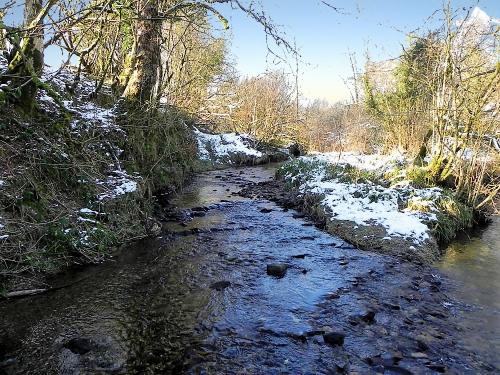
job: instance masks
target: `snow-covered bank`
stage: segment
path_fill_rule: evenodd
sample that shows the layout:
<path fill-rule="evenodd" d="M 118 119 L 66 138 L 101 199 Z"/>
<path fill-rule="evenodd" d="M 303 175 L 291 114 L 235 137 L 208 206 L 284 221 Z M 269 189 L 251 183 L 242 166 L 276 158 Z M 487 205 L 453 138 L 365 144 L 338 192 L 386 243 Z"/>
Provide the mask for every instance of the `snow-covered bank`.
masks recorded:
<path fill-rule="evenodd" d="M 272 161 L 282 161 L 288 159 L 288 152 L 286 150 L 260 145 L 253 139 L 249 135 L 233 133 L 211 134 L 203 132 L 195 127 L 194 132 L 197 141 L 199 158 L 202 162 L 206 162 L 215 165 L 251 165 L 260 164 Z"/>
<path fill-rule="evenodd" d="M 302 157 L 286 164 L 278 171 L 278 175 L 297 193 L 298 197 L 304 200 L 304 205 L 315 215 L 324 216 L 329 230 L 362 247 L 421 260 L 434 260 L 439 254 L 434 231 L 441 224 L 439 220 L 441 212 L 440 204 L 448 199 L 447 193 L 438 187 L 417 188 L 408 181 L 399 181 L 393 185 L 383 177 L 397 167 L 401 167 L 405 161 L 401 155 L 369 155 L 328 153 Z"/>

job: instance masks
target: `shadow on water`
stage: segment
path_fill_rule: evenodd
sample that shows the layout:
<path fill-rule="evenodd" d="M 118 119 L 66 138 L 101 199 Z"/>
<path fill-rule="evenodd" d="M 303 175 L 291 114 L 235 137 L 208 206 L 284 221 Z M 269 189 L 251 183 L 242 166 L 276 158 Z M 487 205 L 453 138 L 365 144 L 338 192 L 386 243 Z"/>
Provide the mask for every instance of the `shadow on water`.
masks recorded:
<path fill-rule="evenodd" d="M 114 260 L 102 265 L 71 272 L 54 280 L 54 285 L 70 285 L 47 294 L 18 300 L 0 302 L 0 374 L 88 374 L 121 373 L 155 374 L 182 373 L 244 374 L 360 373 L 410 374 L 451 372 L 460 373 L 495 372 L 495 349 L 483 344 L 471 350 L 467 336 L 489 336 L 490 327 L 484 330 L 474 325 L 460 303 L 449 298 L 448 293 L 455 293 L 457 280 L 445 265 L 453 262 L 444 260 L 442 268 L 453 284 L 434 268 L 403 263 L 393 258 L 358 250 L 341 240 L 322 232 L 306 221 L 293 218 L 293 212 L 282 209 L 269 201 L 240 198 L 236 192 L 249 183 L 265 181 L 273 177 L 274 167 L 255 167 L 203 173 L 176 200 L 181 219 L 164 223 L 164 233 L 158 238 L 139 242 L 127 248 Z M 266 274 L 267 264 L 280 263 L 287 265 L 286 273 L 280 279 Z"/>

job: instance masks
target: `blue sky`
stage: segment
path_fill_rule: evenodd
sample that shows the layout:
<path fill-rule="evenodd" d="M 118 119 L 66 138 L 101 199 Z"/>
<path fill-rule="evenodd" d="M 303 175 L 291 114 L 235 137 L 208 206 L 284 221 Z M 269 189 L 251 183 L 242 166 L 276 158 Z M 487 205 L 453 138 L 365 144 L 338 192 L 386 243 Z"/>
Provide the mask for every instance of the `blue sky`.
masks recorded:
<path fill-rule="evenodd" d="M 405 43 L 407 33 L 420 27 L 424 31 L 434 28 L 438 23 L 443 13 L 436 14 L 432 20 L 427 20 L 435 11 L 442 8 L 443 0 L 330 0 L 330 4 L 343 9 L 338 13 L 325 6 L 318 0 L 262 0 L 262 5 L 275 23 L 281 25 L 291 41 L 295 38 L 305 63 L 301 65 L 301 89 L 305 98 L 322 98 L 332 101 L 348 99 L 349 93 L 342 80 L 352 75 L 348 55 L 349 51 L 354 52 L 357 56 L 359 66 L 363 64 L 367 49 L 372 59 L 379 60 L 397 56 L 401 51 L 401 45 Z M 239 70 L 245 75 L 255 75 L 276 67 L 272 59 L 266 59 L 267 52 L 263 33 L 256 24 L 240 12 L 230 11 L 228 7 L 221 7 L 222 12 L 230 19 L 232 39 L 230 50 L 234 56 Z M 451 4 L 453 9 L 473 7 L 477 5 L 492 17 L 500 18 L 500 0 L 469 1 L 465 0 L 452 0 Z"/>
<path fill-rule="evenodd" d="M 322 4 L 320 0 L 260 0 L 266 12 L 285 33 L 290 41 L 295 40 L 302 56 L 303 61 L 300 65 L 300 88 L 305 99 L 320 98 L 331 102 L 349 99 L 349 92 L 343 80 L 352 75 L 348 55 L 349 51 L 356 54 L 359 67 L 363 66 L 366 50 L 372 59 L 381 60 L 398 56 L 406 39 L 406 34 L 418 28 L 424 32 L 437 26 L 443 13 L 438 13 L 431 20 L 427 19 L 447 1 L 440 0 L 327 0 L 333 5 L 341 9 L 338 13 Z M 284 64 L 278 65 L 267 54 L 264 34 L 259 26 L 246 15 L 225 5 L 221 5 L 217 7 L 230 22 L 230 29 L 226 34 L 230 39 L 230 50 L 239 71 L 244 75 L 258 75 L 269 69 L 287 68 Z M 500 0 L 451 0 L 452 9 L 471 8 L 477 5 L 492 17 L 500 18 Z M 46 62 L 50 65 L 59 65 L 61 60 L 61 52 L 54 49 L 46 53 Z M 16 12 L 6 19 L 7 23 L 15 24 L 19 21 L 24 1 L 17 0 Z M 245 4 L 251 0 L 240 0 Z M 0 0 L 1 5 L 7 0 Z"/>

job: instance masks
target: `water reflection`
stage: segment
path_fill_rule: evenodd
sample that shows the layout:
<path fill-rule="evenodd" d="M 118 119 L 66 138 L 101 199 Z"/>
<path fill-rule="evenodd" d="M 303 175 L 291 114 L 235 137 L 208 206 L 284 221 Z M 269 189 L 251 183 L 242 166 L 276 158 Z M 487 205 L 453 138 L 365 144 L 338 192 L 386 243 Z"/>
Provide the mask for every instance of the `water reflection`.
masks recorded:
<path fill-rule="evenodd" d="M 492 307 L 500 311 L 500 276 L 499 272 L 500 266 L 500 218 L 497 217 L 483 232 L 474 237 L 456 241 L 449 246 L 445 255 L 438 265 L 441 270 L 457 282 L 460 287 L 457 293 L 469 303 Z"/>
<path fill-rule="evenodd" d="M 500 276 L 499 272 L 500 266 L 500 218 L 496 217 L 492 223 L 483 231 L 468 239 L 461 239 L 456 241 L 449 246 L 445 255 L 437 266 L 444 273 L 455 283 L 453 299 L 461 300 L 470 305 L 462 322 L 463 327 L 479 334 L 464 337 L 464 345 L 471 350 L 484 349 L 488 348 L 500 354 Z M 498 364 L 498 357 L 495 362 Z"/>

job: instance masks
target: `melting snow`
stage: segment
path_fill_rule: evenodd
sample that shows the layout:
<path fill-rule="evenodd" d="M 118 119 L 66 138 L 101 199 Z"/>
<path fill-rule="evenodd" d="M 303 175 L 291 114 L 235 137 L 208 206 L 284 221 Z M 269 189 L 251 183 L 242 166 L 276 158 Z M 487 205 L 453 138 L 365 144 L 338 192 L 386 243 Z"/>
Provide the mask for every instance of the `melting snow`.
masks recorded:
<path fill-rule="evenodd" d="M 195 128 L 194 133 L 196 137 L 198 145 L 199 155 L 201 160 L 211 160 L 211 155 L 217 159 L 216 161 L 235 154 L 241 154 L 253 157 L 263 157 L 262 153 L 251 146 L 249 141 L 250 137 L 248 135 L 232 133 L 218 134 L 216 135 L 204 133 Z"/>
<path fill-rule="evenodd" d="M 310 173 L 296 176 L 286 175 L 285 179 L 301 182 L 299 189 L 302 193 L 314 193 L 324 196 L 321 203 L 334 220 L 342 220 L 351 221 L 359 225 L 380 225 L 385 228 L 388 236 L 396 236 L 405 238 L 418 244 L 429 238 L 429 228 L 425 223 L 436 219 L 432 200 L 440 195 L 440 189 L 417 189 L 410 187 L 387 188 L 370 182 L 362 183 L 354 183 L 344 182 L 336 178 L 327 178 L 326 173 L 326 164 L 316 164 L 317 168 Z M 303 157 L 302 161 L 311 162 L 319 160 L 331 162 L 336 161 L 344 163 L 348 161 L 359 168 L 373 170 L 385 169 L 389 163 L 400 158 L 395 156 L 383 157 L 376 155 L 345 154 L 341 155 L 331 153 L 327 154 L 319 154 L 312 157 Z M 401 202 L 407 202 L 411 199 L 418 200 L 423 206 L 428 205 L 428 212 L 414 211 L 400 208 Z"/>
<path fill-rule="evenodd" d="M 0 240 L 5 240 L 9 238 L 9 235 L 3 234 L 5 235 L 0 235 Z M 4 227 L 5 229 L 5 224 L 4 226 L 0 221 L 0 229 L 1 231 Z M 0 220 L 2 220 L 2 217 L 0 217 Z"/>
<path fill-rule="evenodd" d="M 98 212 L 87 208 L 83 208 L 79 210 L 80 213 L 90 215 L 98 215 Z"/>
<path fill-rule="evenodd" d="M 3 52 L 4 51 L 0 50 L 0 73 L 1 73 L 7 70 L 8 63 L 7 59 L 3 56 Z"/>
<path fill-rule="evenodd" d="M 115 170 L 112 175 L 108 176 L 106 180 L 100 181 L 96 181 L 96 185 L 101 185 L 106 187 L 107 191 L 101 194 L 97 197 L 99 201 L 109 200 L 125 194 L 133 192 L 137 190 L 137 183 L 132 177 L 128 175 L 125 171 Z"/>
<path fill-rule="evenodd" d="M 86 218 L 80 216 L 76 219 L 81 222 L 86 222 L 95 224 L 98 223 L 96 220 L 94 220 Z"/>
<path fill-rule="evenodd" d="M 313 153 L 312 156 L 315 160 L 328 162 L 334 164 L 349 164 L 357 168 L 370 171 L 384 171 L 392 167 L 396 164 L 404 163 L 405 159 L 401 153 L 395 152 L 389 155 L 373 154 L 367 155 L 351 152 L 331 152 L 327 153 Z"/>

